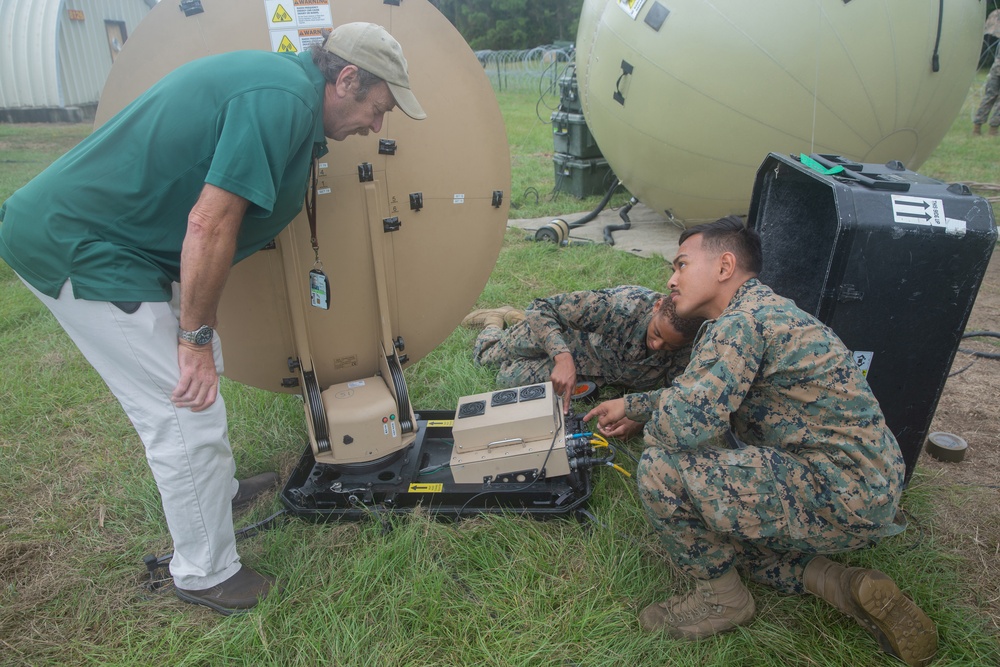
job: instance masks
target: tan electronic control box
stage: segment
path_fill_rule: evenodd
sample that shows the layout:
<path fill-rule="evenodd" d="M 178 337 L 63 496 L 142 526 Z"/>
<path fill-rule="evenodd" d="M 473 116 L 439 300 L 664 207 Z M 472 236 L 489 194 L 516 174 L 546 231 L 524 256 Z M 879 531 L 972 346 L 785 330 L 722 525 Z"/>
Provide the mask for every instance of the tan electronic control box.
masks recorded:
<path fill-rule="evenodd" d="M 565 450 L 565 434 L 560 397 L 554 393 L 551 382 L 462 397 L 459 402 L 452 430 L 454 444 L 450 467 L 456 483 L 531 482 L 544 470 L 546 478 L 569 474 L 570 470 Z"/>
<path fill-rule="evenodd" d="M 396 401 L 380 375 L 331 386 L 321 393 L 322 403 L 328 420 L 330 451 L 314 453 L 318 462 L 341 463 L 355 463 L 375 460 L 398 450 L 405 443 Z M 317 448 L 314 438 L 310 433 L 315 452 Z"/>

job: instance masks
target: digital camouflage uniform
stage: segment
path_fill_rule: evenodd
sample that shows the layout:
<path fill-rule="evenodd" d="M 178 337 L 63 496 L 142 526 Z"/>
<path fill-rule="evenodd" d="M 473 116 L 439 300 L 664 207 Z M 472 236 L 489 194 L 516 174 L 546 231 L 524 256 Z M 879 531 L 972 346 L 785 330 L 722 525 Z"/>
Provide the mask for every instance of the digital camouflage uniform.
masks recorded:
<path fill-rule="evenodd" d="M 984 88 L 982 101 L 973 118 L 973 124 L 978 125 L 986 124 L 988 119 L 991 127 L 1000 127 L 1000 50 L 998 50 L 997 55 L 989 72 Z M 992 119 L 990 117 L 992 109 Z"/>
<path fill-rule="evenodd" d="M 856 550 L 903 529 L 893 522 L 905 472 L 901 452 L 868 385 L 845 346 L 831 330 L 753 278 L 742 285 L 719 318 L 705 323 L 699 332 L 688 369 L 666 389 L 625 396 L 626 416 L 646 423 L 644 435 L 647 446 L 638 470 L 640 492 L 649 517 L 677 566 L 698 579 L 715 579 L 735 565 L 745 576 L 788 593 L 802 593 L 804 567 L 815 554 Z"/>
<path fill-rule="evenodd" d="M 646 338 L 655 303 L 662 295 L 641 286 L 621 286 L 602 290 L 569 292 L 535 300 L 525 312 L 525 320 L 505 330 L 494 326 L 486 327 L 476 339 L 473 355 L 476 364 L 498 366 L 497 384 L 501 387 L 511 387 L 548 381 L 554 366 L 554 356 L 564 352 L 572 353 L 578 381 L 593 381 L 599 386 L 609 385 L 638 390 L 662 387 L 683 371 L 690 356 L 690 345 L 676 351 L 648 351 L 646 345 Z"/>

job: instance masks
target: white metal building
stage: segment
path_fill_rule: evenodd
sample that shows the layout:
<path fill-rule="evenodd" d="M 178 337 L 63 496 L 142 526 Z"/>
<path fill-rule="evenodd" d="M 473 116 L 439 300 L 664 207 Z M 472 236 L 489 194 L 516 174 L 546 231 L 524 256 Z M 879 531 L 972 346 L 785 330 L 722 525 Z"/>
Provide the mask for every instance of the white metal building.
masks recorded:
<path fill-rule="evenodd" d="M 0 121 L 12 122 L 33 121 L 79 121 L 89 115 L 97 103 L 113 62 L 124 42 L 157 0 L 0 0 Z"/>

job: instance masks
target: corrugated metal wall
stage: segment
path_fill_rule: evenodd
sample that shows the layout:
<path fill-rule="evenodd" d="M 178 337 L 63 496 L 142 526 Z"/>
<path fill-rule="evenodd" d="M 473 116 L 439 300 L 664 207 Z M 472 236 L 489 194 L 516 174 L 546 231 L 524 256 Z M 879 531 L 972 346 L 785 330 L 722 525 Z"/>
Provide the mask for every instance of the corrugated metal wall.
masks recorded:
<path fill-rule="evenodd" d="M 0 108 L 61 107 L 96 104 L 112 64 L 112 49 L 109 43 L 107 22 L 124 24 L 126 36 L 130 35 L 149 10 L 146 0 L 0 0 Z"/>
<path fill-rule="evenodd" d="M 48 106 L 59 106 L 59 97 L 57 71 L 57 36 L 56 27 L 59 10 L 62 4 L 60 0 L 0 0 L 0 107 L 5 108 Z"/>
<path fill-rule="evenodd" d="M 84 14 L 84 21 L 69 20 L 66 9 L 60 13 L 58 46 L 59 78 L 62 90 L 62 107 L 97 103 L 112 65 L 112 47 L 109 42 L 107 22 L 124 24 L 126 36 L 131 35 L 138 24 L 150 9 L 143 0 L 65 0 L 64 7 L 82 10 Z"/>

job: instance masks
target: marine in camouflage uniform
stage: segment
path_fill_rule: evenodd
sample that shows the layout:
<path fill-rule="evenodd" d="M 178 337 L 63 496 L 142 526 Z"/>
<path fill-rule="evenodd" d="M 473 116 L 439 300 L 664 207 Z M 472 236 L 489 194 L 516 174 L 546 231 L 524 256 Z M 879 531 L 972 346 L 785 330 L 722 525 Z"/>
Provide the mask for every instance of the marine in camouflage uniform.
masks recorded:
<path fill-rule="evenodd" d="M 641 627 L 685 639 L 698 639 L 751 623 L 757 609 L 741 575 L 788 593 L 812 593 L 853 618 L 876 639 L 882 649 L 914 667 L 926 667 L 938 649 L 935 623 L 885 574 L 874 569 L 845 566 L 821 555 L 856 550 L 903 530 L 894 521 L 905 470 L 900 449 L 852 356 L 832 331 L 756 280 L 763 261 L 759 235 L 734 216 L 683 231 L 669 284 L 676 315 L 708 318 L 698 333 L 690 363 L 670 387 L 603 402 L 584 417 L 598 417 L 598 429 L 607 436 L 621 436 L 643 422 L 646 448 L 637 471 L 640 494 L 650 519 L 676 566 L 696 579 L 692 590 L 646 606 L 638 616 Z"/>
<path fill-rule="evenodd" d="M 526 311 L 524 320 L 506 329 L 495 326 L 486 326 L 475 342 L 473 357 L 477 364 L 498 367 L 497 384 L 501 387 L 512 387 L 548 381 L 551 375 L 556 355 L 565 352 L 572 353 L 578 381 L 592 381 L 598 386 L 610 385 L 636 390 L 662 387 L 683 371 L 690 356 L 690 344 L 679 349 L 654 351 L 647 349 L 647 334 L 657 301 L 664 296 L 642 286 L 621 286 L 597 291 L 576 291 L 534 300 Z"/>
<path fill-rule="evenodd" d="M 751 579 L 789 593 L 803 594 L 803 571 L 812 554 L 857 550 L 903 529 L 894 520 L 904 475 L 902 454 L 864 377 L 846 348 L 828 328 L 753 278 L 744 283 L 721 316 L 702 325 L 688 369 L 667 389 L 625 396 L 626 417 L 646 423 L 644 435 L 646 446 L 638 472 L 641 495 L 650 518 L 677 567 L 699 579 L 714 579 L 735 566 Z"/>
<path fill-rule="evenodd" d="M 998 49 L 994 62 L 989 71 L 984 87 L 982 100 L 973 118 L 974 132 L 979 135 L 981 126 L 989 121 L 990 131 L 994 135 L 1000 125 L 1000 49 Z"/>

